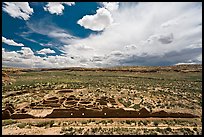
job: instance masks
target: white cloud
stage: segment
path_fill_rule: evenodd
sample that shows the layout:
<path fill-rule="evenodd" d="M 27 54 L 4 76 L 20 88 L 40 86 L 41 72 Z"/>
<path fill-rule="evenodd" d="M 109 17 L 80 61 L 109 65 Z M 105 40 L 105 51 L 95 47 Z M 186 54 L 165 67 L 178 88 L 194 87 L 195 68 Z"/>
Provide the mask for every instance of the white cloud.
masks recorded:
<path fill-rule="evenodd" d="M 51 23 L 47 23 L 50 21 L 48 20 L 44 20 L 42 19 L 38 21 L 28 22 L 26 24 L 28 28 L 29 28 L 32 33 L 36 33 L 44 35 L 54 39 L 55 40 L 59 41 L 63 43 L 68 44 L 74 39 L 79 39 L 76 37 L 71 35 L 68 31 L 58 27 Z"/>
<path fill-rule="evenodd" d="M 50 49 L 51 48 L 43 48 L 45 49 L 40 49 L 42 50 L 36 52 L 39 54 L 46 54 L 55 53 L 55 51 Z"/>
<path fill-rule="evenodd" d="M 64 8 L 63 4 L 70 6 L 75 5 L 75 2 L 48 2 L 48 3 L 44 8 L 45 11 L 48 11 L 52 14 L 62 15 L 62 13 L 64 9 Z"/>
<path fill-rule="evenodd" d="M 49 27 L 45 24 L 29 26 L 34 32 L 46 35 L 52 38 L 59 39 L 64 45 L 61 50 L 64 54 L 53 56 L 40 57 L 34 55 L 31 51 L 29 58 L 26 59 L 24 54 L 20 54 L 15 52 L 8 52 L 2 49 L 3 59 L 2 64 L 10 64 L 33 67 L 70 67 L 74 66 L 85 67 L 107 67 L 119 65 L 173 65 L 179 63 L 202 63 L 202 8 L 201 3 L 187 3 L 183 2 L 163 3 L 148 3 L 138 3 L 124 4 L 116 10 L 118 12 L 110 12 L 112 18 L 115 24 L 107 26 L 100 34 L 93 34 L 86 38 L 81 39 L 79 38 L 75 38 L 68 32 L 58 28 Z M 95 19 L 96 14 L 94 15 L 87 15 L 87 16 Z M 97 26 L 97 22 L 96 24 L 89 24 L 89 27 Z M 15 64 L 14 58 L 19 63 Z M 103 8 L 104 9 L 109 12 L 107 9 Z"/>
<path fill-rule="evenodd" d="M 21 53 L 21 58 L 29 59 L 33 57 L 34 56 L 34 52 L 28 47 L 22 47 L 20 51 L 16 51 L 19 53 Z"/>
<path fill-rule="evenodd" d="M 49 67 L 53 68 L 62 67 L 67 67 L 67 65 L 71 66 L 69 67 L 80 66 L 80 62 L 79 61 L 75 61 L 69 57 L 65 56 L 60 56 L 58 55 L 54 56 L 50 56 L 42 57 L 34 55 L 33 51 L 28 47 L 22 47 L 22 49 L 18 51 L 6 51 L 3 47 L 2 50 L 2 64 L 5 66 L 19 67 L 32 68 L 45 68 Z"/>
<path fill-rule="evenodd" d="M 202 12 L 201 3 L 187 3 L 183 2 L 177 3 L 176 2 L 166 3 L 160 2 L 162 3 L 133 3 L 126 5 L 117 9 L 117 12 L 111 12 L 115 25 L 111 25 L 99 34 L 91 35 L 87 38 L 74 40 L 69 46 L 64 46 L 63 50 L 67 54 L 71 52 L 73 56 L 79 53 L 81 58 L 85 58 L 87 60 L 86 64 L 89 66 L 100 66 L 129 65 L 170 65 L 191 60 L 198 62 L 195 58 L 202 53 L 202 44 L 201 40 L 202 36 Z M 92 18 L 98 14 L 94 15 L 88 15 L 84 17 L 91 17 L 91 19 L 88 18 L 87 28 L 94 27 Z M 93 50 L 80 50 L 76 48 L 79 43 Z M 94 60 L 100 56 L 100 64 Z M 113 54 L 116 50 L 117 52 L 122 54 Z"/>
<path fill-rule="evenodd" d="M 30 7 L 28 2 L 4 2 L 3 7 L 3 11 L 7 12 L 10 16 L 14 18 L 18 18 L 22 19 L 27 20 L 30 18 L 30 14 L 31 16 L 33 12 L 33 8 Z"/>
<path fill-rule="evenodd" d="M 21 43 L 17 43 L 14 41 L 10 39 L 8 39 L 2 36 L 2 42 L 8 44 L 8 45 L 17 46 L 25 46 Z"/>
<path fill-rule="evenodd" d="M 168 44 L 172 42 L 173 42 L 173 34 L 172 33 L 168 34 L 160 35 L 159 39 L 157 40 L 159 41 L 163 44 Z"/>
<path fill-rule="evenodd" d="M 109 26 L 113 21 L 112 16 L 111 18 L 111 14 L 107 9 L 103 8 L 99 8 L 96 12 L 96 14 L 92 15 L 87 15 L 85 16 L 77 22 L 80 25 L 86 28 L 86 29 L 90 29 L 95 31 L 99 31 L 103 30 Z"/>
<path fill-rule="evenodd" d="M 112 12 L 117 10 L 119 7 L 119 2 L 102 2 L 102 5 L 107 9 Z"/>

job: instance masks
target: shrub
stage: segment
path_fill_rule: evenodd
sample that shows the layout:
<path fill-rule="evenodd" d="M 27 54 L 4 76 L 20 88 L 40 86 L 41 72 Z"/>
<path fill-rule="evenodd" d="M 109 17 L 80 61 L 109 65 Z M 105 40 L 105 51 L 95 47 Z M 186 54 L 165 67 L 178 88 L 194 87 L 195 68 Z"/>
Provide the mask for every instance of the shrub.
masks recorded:
<path fill-rule="evenodd" d="M 158 121 L 154 121 L 154 125 L 157 126 L 158 126 L 159 122 Z"/>
<path fill-rule="evenodd" d="M 193 128 L 194 131 L 197 131 L 197 128 Z"/>
<path fill-rule="evenodd" d="M 26 128 L 24 127 L 28 124 L 26 123 L 20 123 L 16 126 L 20 128 Z"/>
<path fill-rule="evenodd" d="M 146 126 L 147 125 L 147 121 L 145 120 L 144 122 L 143 120 L 143 124 Z"/>
<path fill-rule="evenodd" d="M 181 128 L 180 131 L 185 135 L 193 135 L 195 133 L 192 131 L 188 128 Z"/>
<path fill-rule="evenodd" d="M 6 120 L 3 120 L 2 122 L 2 126 L 10 125 L 13 124 L 17 123 L 17 121 L 10 119 Z"/>
<path fill-rule="evenodd" d="M 106 120 L 102 120 L 101 123 L 103 124 L 107 124 L 107 121 Z"/>
<path fill-rule="evenodd" d="M 87 124 L 87 121 L 83 121 L 80 123 L 84 124 Z"/>
<path fill-rule="evenodd" d="M 170 132 L 173 130 L 169 127 L 167 127 L 166 130 Z"/>
<path fill-rule="evenodd" d="M 71 127 L 67 129 L 65 130 L 67 131 L 72 131 L 74 129 Z"/>
<path fill-rule="evenodd" d="M 136 111 L 136 109 L 140 109 L 140 104 L 136 104 L 131 108 L 134 108 Z"/>
<path fill-rule="evenodd" d="M 163 130 L 157 127 L 155 130 L 158 132 L 161 132 Z"/>
<path fill-rule="evenodd" d="M 131 124 L 131 121 L 130 120 L 126 120 L 127 125 L 128 124 Z"/>
<path fill-rule="evenodd" d="M 107 121 L 109 122 L 107 123 L 111 123 L 112 125 L 113 121 L 112 119 Z"/>
<path fill-rule="evenodd" d="M 52 120 L 49 122 L 50 126 L 51 127 L 52 127 L 54 123 L 54 120 Z"/>
<path fill-rule="evenodd" d="M 53 119 L 52 121 L 47 121 L 39 122 L 35 125 L 38 127 L 43 127 L 49 125 L 51 127 L 52 127 L 54 123 Z"/>
<path fill-rule="evenodd" d="M 98 128 L 91 128 L 91 132 L 96 133 L 98 130 Z"/>
<path fill-rule="evenodd" d="M 142 123 L 141 119 L 138 123 L 139 126 L 142 126 L 143 121 Z"/>

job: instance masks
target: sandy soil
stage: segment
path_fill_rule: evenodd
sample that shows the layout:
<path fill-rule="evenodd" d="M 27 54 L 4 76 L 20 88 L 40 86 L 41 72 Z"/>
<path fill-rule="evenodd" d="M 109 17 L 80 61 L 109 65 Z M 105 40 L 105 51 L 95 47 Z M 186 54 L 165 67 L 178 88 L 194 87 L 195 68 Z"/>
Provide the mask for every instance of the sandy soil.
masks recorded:
<path fill-rule="evenodd" d="M 48 128 L 42 127 L 43 128 L 37 127 L 31 127 L 30 129 L 26 128 L 23 128 L 21 129 L 17 127 L 6 127 L 6 126 L 2 128 L 2 135 L 61 135 L 60 130 L 61 132 L 62 127 L 52 127 Z M 151 129 L 155 129 L 158 127 L 148 126 L 120 126 L 120 128 L 136 128 L 134 129 L 140 128 Z M 171 130 L 172 129 L 187 128 L 188 128 L 192 130 L 194 127 L 195 129 L 195 127 L 183 126 L 170 126 Z M 91 125 L 86 125 L 82 126 L 74 126 L 74 128 L 95 128 L 95 126 Z M 119 127 L 117 126 L 110 125 L 112 126 L 107 125 L 107 126 L 104 125 L 99 127 L 104 128 L 108 128 Z M 169 127 L 169 126 L 157 126 L 161 129 L 163 129 Z M 197 127 L 198 128 L 203 128 L 201 127 Z"/>
<path fill-rule="evenodd" d="M 2 130 L 2 135 L 60 135 L 61 127 L 57 127 L 47 128 L 45 129 L 43 126 L 42 128 L 38 127 L 33 127 L 29 129 L 30 128 L 21 128 L 23 129 L 16 127 L 3 127 Z"/>

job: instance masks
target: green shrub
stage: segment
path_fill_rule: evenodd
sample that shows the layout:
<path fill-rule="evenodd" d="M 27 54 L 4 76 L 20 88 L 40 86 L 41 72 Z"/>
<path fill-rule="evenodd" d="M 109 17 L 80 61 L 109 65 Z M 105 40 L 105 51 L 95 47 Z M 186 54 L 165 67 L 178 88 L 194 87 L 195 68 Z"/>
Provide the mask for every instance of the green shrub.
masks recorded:
<path fill-rule="evenodd" d="M 16 126 L 20 128 L 26 128 L 24 127 L 28 124 L 26 123 L 20 123 Z"/>
<path fill-rule="evenodd" d="M 80 123 L 84 124 L 87 124 L 87 121 L 83 121 Z"/>
<path fill-rule="evenodd" d="M 140 104 L 136 104 L 131 108 L 134 108 L 136 111 L 136 109 L 140 109 Z"/>
<path fill-rule="evenodd" d="M 144 122 L 143 120 L 143 124 L 146 126 L 147 125 L 147 121 L 145 120 Z"/>
<path fill-rule="evenodd" d="M 66 130 L 67 131 L 72 131 L 74 129 L 71 127 Z"/>
<path fill-rule="evenodd" d="M 197 128 L 193 128 L 194 132 L 195 131 L 199 130 Z"/>
<path fill-rule="evenodd" d="M 192 131 L 188 128 L 181 128 L 180 131 L 185 135 L 193 135 L 195 133 Z"/>
<path fill-rule="evenodd" d="M 113 121 L 112 119 L 107 121 L 109 122 L 107 123 L 111 123 L 112 125 Z"/>
<path fill-rule="evenodd" d="M 102 120 L 101 123 L 103 124 L 107 124 L 107 121 L 106 120 Z"/>
<path fill-rule="evenodd" d="M 54 123 L 54 120 L 52 120 L 49 122 L 50 126 L 51 127 L 52 127 Z"/>
<path fill-rule="evenodd" d="M 167 127 L 166 130 L 170 132 L 173 130 L 169 127 Z"/>
<path fill-rule="evenodd" d="M 34 126 L 41 127 L 48 126 L 48 124 L 51 128 L 52 127 L 54 123 L 53 119 L 52 121 L 47 121 L 39 122 Z"/>
<path fill-rule="evenodd" d="M 158 126 L 159 124 L 159 122 L 158 121 L 154 121 L 154 126 Z"/>
<path fill-rule="evenodd" d="M 17 121 L 10 119 L 6 120 L 2 120 L 2 126 L 11 125 L 17 123 Z"/>
<path fill-rule="evenodd" d="M 91 128 L 91 132 L 96 133 L 98 130 L 98 128 Z"/>
<path fill-rule="evenodd" d="M 144 123 L 140 120 L 138 123 L 139 126 L 142 126 L 143 124 Z"/>
<path fill-rule="evenodd" d="M 131 124 L 131 121 L 129 120 L 124 121 L 128 124 Z"/>
<path fill-rule="evenodd" d="M 158 132 L 161 132 L 163 130 L 157 127 L 155 130 Z"/>

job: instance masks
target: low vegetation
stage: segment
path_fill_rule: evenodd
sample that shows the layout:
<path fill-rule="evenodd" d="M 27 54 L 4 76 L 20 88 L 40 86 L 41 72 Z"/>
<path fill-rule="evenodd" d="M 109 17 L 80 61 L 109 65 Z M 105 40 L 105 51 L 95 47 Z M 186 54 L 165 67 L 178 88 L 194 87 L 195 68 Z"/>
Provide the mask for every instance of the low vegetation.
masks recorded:
<path fill-rule="evenodd" d="M 144 107 L 148 108 L 150 111 L 161 110 L 181 112 L 186 112 L 201 116 L 202 114 L 202 65 L 182 65 L 184 66 L 150 67 L 119 67 L 104 69 L 94 69 L 72 68 L 62 70 L 56 69 L 49 70 L 44 69 L 22 70 L 17 69 L 13 70 L 9 68 L 3 68 L 4 75 L 2 75 L 3 80 L 2 91 L 2 109 L 5 108 L 6 103 L 12 103 L 15 107 L 22 103 L 27 102 L 29 103 L 40 100 L 48 94 L 54 94 L 59 89 L 76 89 L 81 91 L 79 92 L 72 92 L 73 95 L 88 98 L 106 96 L 112 97 L 122 104 L 125 107 L 132 108 L 138 110 Z M 10 119 L 8 120 L 2 120 L 2 129 L 11 126 L 15 126 L 21 129 L 26 128 L 38 127 L 41 128 L 53 128 L 53 126 L 62 127 L 61 134 L 71 135 L 74 134 L 95 134 L 100 135 L 116 134 L 120 135 L 127 134 L 147 135 L 162 134 L 194 135 L 201 134 L 201 119 L 187 119 L 157 120 L 132 120 L 116 121 L 108 119 L 101 120 L 65 121 L 58 123 L 54 121 L 50 121 L 25 123 L 18 122 Z M 192 127 L 194 128 L 184 128 L 174 129 L 173 127 L 178 125 L 182 126 Z M 109 128 L 110 125 L 117 125 L 118 127 Z M 154 129 L 148 129 L 149 126 L 154 127 Z M 91 125 L 94 127 L 86 128 Z M 161 127 L 165 124 L 165 128 Z"/>

